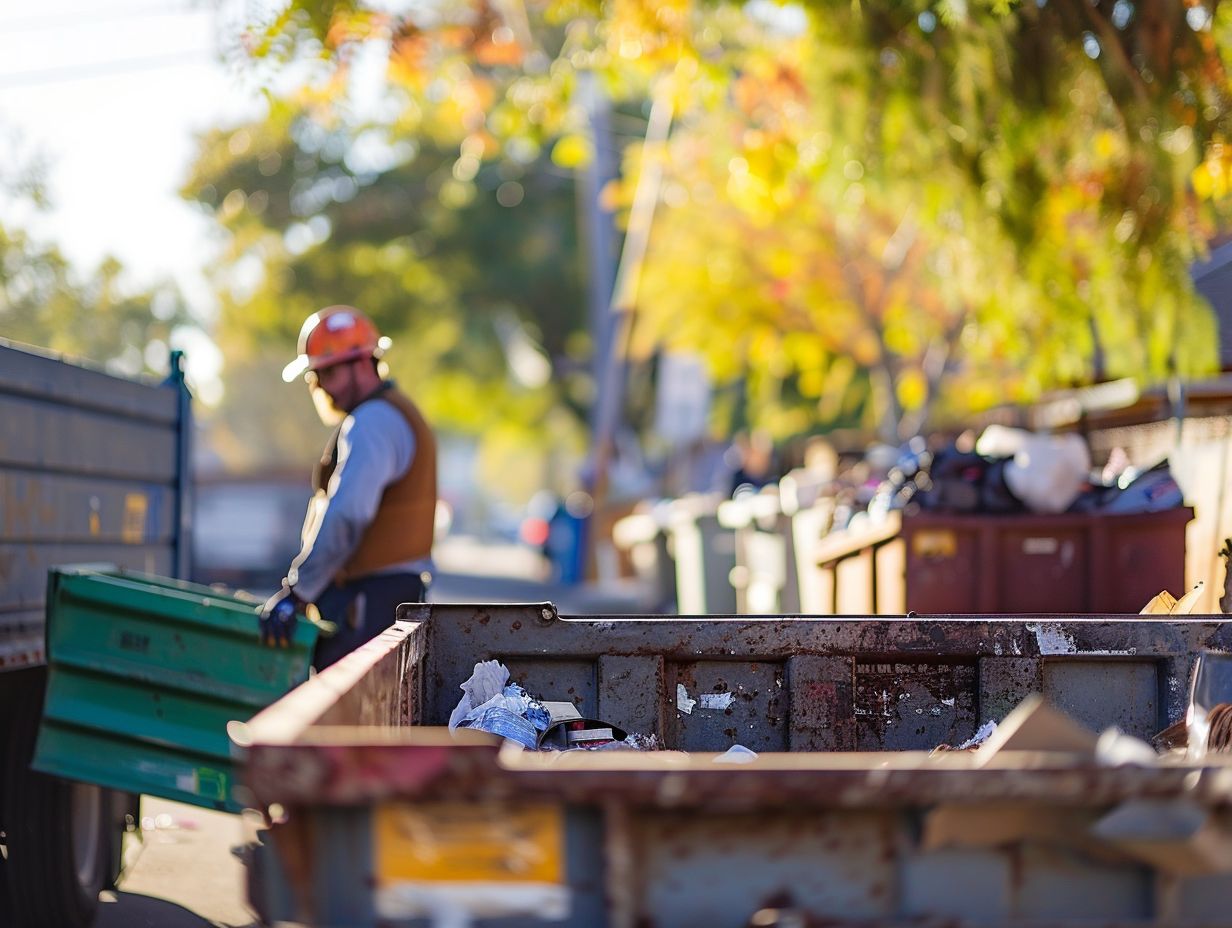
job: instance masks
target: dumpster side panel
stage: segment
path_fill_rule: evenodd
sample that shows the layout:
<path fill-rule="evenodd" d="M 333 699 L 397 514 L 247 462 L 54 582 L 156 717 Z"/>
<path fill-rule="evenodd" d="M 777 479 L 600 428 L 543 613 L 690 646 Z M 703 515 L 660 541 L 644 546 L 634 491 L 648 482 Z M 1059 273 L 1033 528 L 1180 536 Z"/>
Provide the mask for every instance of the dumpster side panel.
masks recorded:
<path fill-rule="evenodd" d="M 983 537 L 977 526 L 956 520 L 943 521 L 914 517 L 903 520 L 903 536 L 906 548 L 905 583 L 905 607 L 923 614 L 971 614 L 996 610 L 981 599 L 980 576 L 990 568 L 987 563 L 990 552 L 986 549 Z"/>
<path fill-rule="evenodd" d="M 1095 521 L 1092 527 L 1092 601 L 1108 611 L 1136 612 L 1164 588 L 1179 595 L 1185 587 L 1186 527 L 1193 515 L 1192 510 L 1184 508 L 1162 512 L 1112 517 Z"/>
<path fill-rule="evenodd" d="M 651 925 L 705 925 L 717 928 L 744 928 L 758 910 L 787 902 L 811 912 L 840 914 L 849 919 L 878 919 L 893 915 L 896 904 L 892 866 L 899 824 L 887 810 L 810 813 L 806 829 L 794 815 L 695 815 L 665 812 L 637 816 L 632 833 L 636 871 L 637 923 Z"/>
<path fill-rule="evenodd" d="M 1193 517 L 1192 509 L 1182 508 L 1160 512 L 1136 514 L 982 515 L 914 514 L 902 520 L 903 537 L 907 544 L 905 574 L 906 608 L 925 614 L 997 613 L 1010 614 L 1135 614 L 1155 595 L 1165 588 L 1178 594 L 1185 589 L 1186 526 Z M 879 603 L 877 612 L 890 612 Z"/>
<path fill-rule="evenodd" d="M 1088 578 L 1090 571 L 1090 552 L 1088 536 L 1084 526 L 1065 524 L 1051 526 L 1026 524 L 1020 526 L 1011 518 L 999 520 L 991 554 L 996 559 L 990 569 L 996 572 L 997 602 L 989 611 L 1023 613 L 1082 613 L 1092 611 Z"/>
<path fill-rule="evenodd" d="M 957 744 L 971 737 L 978 726 L 978 670 L 975 663 L 948 663 L 894 660 L 877 661 L 856 660 L 855 667 L 854 711 L 856 718 L 856 750 L 911 750 L 928 745 Z"/>
<path fill-rule="evenodd" d="M 1202 648 L 1227 649 L 1232 631 L 1214 618 L 1167 622 L 1136 617 L 1088 618 L 835 619 L 711 617 L 704 620 L 670 617 L 560 618 L 546 605 L 404 605 L 400 617 L 425 624 L 428 634 L 424 722 L 444 725 L 476 661 L 498 659 L 511 669 L 512 678 L 543 699 L 573 701 L 585 717 L 602 718 L 632 732 L 660 735 L 669 748 L 722 751 L 737 743 L 758 750 L 798 749 L 804 745 L 867 750 L 927 749 L 968 740 L 984 722 L 1001 719 L 1029 693 L 1043 692 L 1081 721 L 1098 730 L 1111 725 L 1147 737 L 1179 718 L 1193 660 Z"/>
<path fill-rule="evenodd" d="M 667 670 L 667 694 L 676 694 L 676 711 L 668 713 L 667 742 L 683 750 L 712 750 L 716 744 L 739 744 L 755 751 L 787 751 L 789 746 L 789 729 L 787 717 L 788 695 L 785 685 L 786 661 L 728 661 L 671 661 Z"/>
<path fill-rule="evenodd" d="M 365 725 L 389 727 L 402 727 L 419 722 L 422 703 L 422 633 L 414 633 L 396 650 L 374 665 L 351 685 L 339 687 L 336 703 L 330 704 L 314 723 L 320 725 Z"/>
<path fill-rule="evenodd" d="M 1096 730 L 1112 724 L 1129 734 L 1147 741 L 1159 731 L 1160 707 L 1159 700 L 1160 664 L 1152 661 L 1104 661 L 1075 660 L 1043 664 L 1043 693 L 1048 700 L 1081 723 Z"/>

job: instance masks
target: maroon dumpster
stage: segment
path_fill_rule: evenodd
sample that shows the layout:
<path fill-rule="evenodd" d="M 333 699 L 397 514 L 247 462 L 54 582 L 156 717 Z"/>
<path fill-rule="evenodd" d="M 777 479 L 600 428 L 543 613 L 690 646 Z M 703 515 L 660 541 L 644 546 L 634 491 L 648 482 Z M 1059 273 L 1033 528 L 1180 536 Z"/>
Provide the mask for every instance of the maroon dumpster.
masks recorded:
<path fill-rule="evenodd" d="M 908 610 L 924 614 L 1138 613 L 1156 593 L 1166 589 L 1179 595 L 1185 590 L 1185 533 L 1194 511 L 1186 507 L 1150 513 L 1131 514 L 985 515 L 912 514 L 900 518 L 896 512 L 876 527 L 833 534 L 819 550 L 819 568 L 826 579 L 823 601 L 813 610 L 825 614 L 900 614 Z"/>

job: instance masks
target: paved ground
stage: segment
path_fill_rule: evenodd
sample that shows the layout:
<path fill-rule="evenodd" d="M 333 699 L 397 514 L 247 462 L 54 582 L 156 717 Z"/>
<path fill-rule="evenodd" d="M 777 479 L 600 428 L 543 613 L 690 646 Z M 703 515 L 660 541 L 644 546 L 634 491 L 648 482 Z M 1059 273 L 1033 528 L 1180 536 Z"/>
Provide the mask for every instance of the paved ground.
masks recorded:
<path fill-rule="evenodd" d="M 230 850 L 243 842 L 243 826 L 239 817 L 145 796 L 141 802 L 145 841 L 120 882 L 119 892 L 105 894 L 94 928 L 236 928 L 254 925 L 254 919 L 244 903 L 244 868 Z"/>

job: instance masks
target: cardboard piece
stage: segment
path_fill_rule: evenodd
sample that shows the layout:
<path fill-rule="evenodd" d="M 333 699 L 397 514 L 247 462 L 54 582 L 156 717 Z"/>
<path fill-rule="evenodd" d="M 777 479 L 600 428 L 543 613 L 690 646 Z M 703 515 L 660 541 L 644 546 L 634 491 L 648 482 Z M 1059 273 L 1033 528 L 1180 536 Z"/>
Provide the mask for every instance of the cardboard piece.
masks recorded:
<path fill-rule="evenodd" d="M 1170 615 L 1185 615 L 1192 614 L 1197 605 L 1204 591 L 1204 581 L 1199 581 L 1192 589 L 1179 599 L 1171 611 Z"/>
<path fill-rule="evenodd" d="M 1185 593 L 1179 600 L 1166 590 L 1162 591 L 1150 600 L 1139 614 L 1145 615 L 1186 615 L 1191 614 L 1197 606 L 1204 590 L 1204 581 L 1199 581 L 1194 588 Z"/>
<path fill-rule="evenodd" d="M 582 716 L 574 703 L 570 701 L 542 701 L 541 705 L 548 711 L 551 725 L 564 721 L 582 720 Z"/>
<path fill-rule="evenodd" d="M 1048 703 L 1038 694 L 1033 694 L 1025 699 L 1009 714 L 988 739 L 975 753 L 975 763 L 981 767 L 1001 751 L 1025 751 L 1058 752 L 1081 755 L 1093 759 L 1097 742 L 1097 735 Z"/>
<path fill-rule="evenodd" d="M 1218 813 L 1185 799 L 1158 800 L 1138 799 L 1125 802 L 1099 820 L 1091 829 L 1092 834 L 1132 857 L 1165 872 L 1183 876 L 1196 876 L 1232 872 L 1232 825 L 1226 813 Z"/>
<path fill-rule="evenodd" d="M 1177 601 L 1175 597 L 1165 589 L 1151 599 L 1145 607 L 1139 613 L 1143 615 L 1166 615 L 1170 614 Z"/>

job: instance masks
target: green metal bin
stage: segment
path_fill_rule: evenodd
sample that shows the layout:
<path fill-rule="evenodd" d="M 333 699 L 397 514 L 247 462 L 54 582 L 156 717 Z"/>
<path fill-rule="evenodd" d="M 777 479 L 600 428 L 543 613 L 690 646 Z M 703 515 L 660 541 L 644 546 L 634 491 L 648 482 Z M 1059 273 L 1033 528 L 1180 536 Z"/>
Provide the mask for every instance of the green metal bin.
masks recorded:
<path fill-rule="evenodd" d="M 254 602 L 191 583 L 109 569 L 68 567 L 49 570 L 46 627 L 49 674 L 44 712 L 32 767 L 38 771 L 68 779 L 230 811 L 240 810 L 232 792 L 235 781 L 227 728 L 230 721 L 246 721 L 307 678 L 318 629 L 301 620 L 290 648 L 271 648 L 260 645 Z"/>

